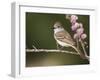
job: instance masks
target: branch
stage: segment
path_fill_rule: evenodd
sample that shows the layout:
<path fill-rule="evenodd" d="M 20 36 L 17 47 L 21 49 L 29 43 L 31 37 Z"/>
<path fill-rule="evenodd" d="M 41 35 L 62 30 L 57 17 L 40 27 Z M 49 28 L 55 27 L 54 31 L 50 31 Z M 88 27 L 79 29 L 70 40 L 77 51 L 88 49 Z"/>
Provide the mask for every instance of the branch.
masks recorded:
<path fill-rule="evenodd" d="M 51 49 L 26 49 L 26 52 L 58 52 L 59 54 L 59 52 L 71 54 L 80 55 L 78 53 L 69 51 L 63 50 Z"/>
<path fill-rule="evenodd" d="M 58 52 L 70 54 L 79 55 L 80 57 L 80 54 L 76 52 L 74 52 L 63 50 L 51 49 L 26 49 L 26 52 L 51 52 L 49 53 L 55 52 L 60 53 Z M 85 56 L 85 60 L 86 58 L 89 62 L 89 56 Z"/>
<path fill-rule="evenodd" d="M 89 60 L 89 56 L 88 56 L 83 43 L 81 39 L 80 38 L 80 42 L 84 52 L 85 56 L 85 58 Z"/>

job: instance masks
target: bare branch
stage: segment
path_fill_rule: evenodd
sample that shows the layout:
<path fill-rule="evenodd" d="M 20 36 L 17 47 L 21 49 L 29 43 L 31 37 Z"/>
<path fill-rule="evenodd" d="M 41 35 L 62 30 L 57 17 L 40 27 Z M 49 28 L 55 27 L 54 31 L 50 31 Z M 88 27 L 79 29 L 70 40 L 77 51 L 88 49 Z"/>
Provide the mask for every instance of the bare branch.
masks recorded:
<path fill-rule="evenodd" d="M 51 52 L 49 53 L 55 52 L 60 53 L 58 52 L 64 53 L 77 55 L 81 55 L 76 52 L 74 52 L 63 50 L 51 49 L 26 49 L 26 52 Z M 86 58 L 89 62 L 89 56 L 85 56 L 85 60 Z"/>
<path fill-rule="evenodd" d="M 55 52 L 59 53 L 59 52 L 71 54 L 80 55 L 78 53 L 69 51 L 63 50 L 51 49 L 26 49 L 26 52 Z"/>

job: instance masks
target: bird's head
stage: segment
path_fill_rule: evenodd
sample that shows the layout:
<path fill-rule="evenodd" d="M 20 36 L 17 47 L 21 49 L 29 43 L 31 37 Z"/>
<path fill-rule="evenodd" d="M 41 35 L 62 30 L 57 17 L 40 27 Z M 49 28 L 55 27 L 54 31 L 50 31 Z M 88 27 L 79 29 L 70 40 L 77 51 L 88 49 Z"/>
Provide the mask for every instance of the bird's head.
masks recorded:
<path fill-rule="evenodd" d="M 61 22 L 58 22 L 58 21 L 54 23 L 53 29 L 63 28 Z"/>

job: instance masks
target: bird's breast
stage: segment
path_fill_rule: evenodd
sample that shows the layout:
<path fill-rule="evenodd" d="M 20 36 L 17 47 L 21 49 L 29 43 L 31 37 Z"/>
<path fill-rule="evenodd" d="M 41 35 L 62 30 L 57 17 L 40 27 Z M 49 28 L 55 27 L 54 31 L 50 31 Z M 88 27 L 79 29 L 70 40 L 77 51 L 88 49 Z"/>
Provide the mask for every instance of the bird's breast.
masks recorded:
<path fill-rule="evenodd" d="M 58 29 L 54 29 L 54 33 L 56 34 L 58 32 L 64 31 L 64 29 L 62 28 L 56 28 Z"/>

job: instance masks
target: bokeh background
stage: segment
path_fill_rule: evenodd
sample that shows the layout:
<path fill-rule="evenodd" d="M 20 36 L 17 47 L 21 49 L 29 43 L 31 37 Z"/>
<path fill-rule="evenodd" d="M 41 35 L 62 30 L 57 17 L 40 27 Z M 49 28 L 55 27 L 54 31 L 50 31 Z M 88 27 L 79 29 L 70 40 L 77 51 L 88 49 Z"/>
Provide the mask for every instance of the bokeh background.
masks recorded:
<path fill-rule="evenodd" d="M 71 35 L 72 36 L 73 36 L 73 32 L 71 30 L 71 25 L 69 20 L 66 20 L 65 15 L 66 14 L 59 14 L 43 13 L 38 13 L 26 12 L 26 48 L 30 49 L 34 47 L 32 47 L 33 44 L 36 48 L 41 49 L 56 49 L 56 42 L 53 35 L 53 25 L 56 21 L 60 21 L 64 27 Z M 26 52 L 26 67 L 30 67 L 43 66 L 57 66 L 72 65 L 76 65 L 89 64 L 89 61 L 85 60 L 81 58 L 79 57 L 81 56 L 69 54 L 63 53 L 54 53 L 56 52 L 50 53 L 52 52 L 48 53 L 44 52 L 41 53 L 37 52 L 39 53 L 31 52 Z M 89 55 L 90 55 L 89 52 L 89 47 L 90 49 L 89 44 L 89 15 L 77 15 L 79 19 L 78 18 L 78 22 L 79 22 L 83 23 L 85 31 L 86 35 L 87 33 L 87 37 L 86 41 L 88 44 L 88 48 L 86 50 L 88 54 Z M 63 48 L 66 50 L 71 51 L 75 51 L 71 48 Z"/>

